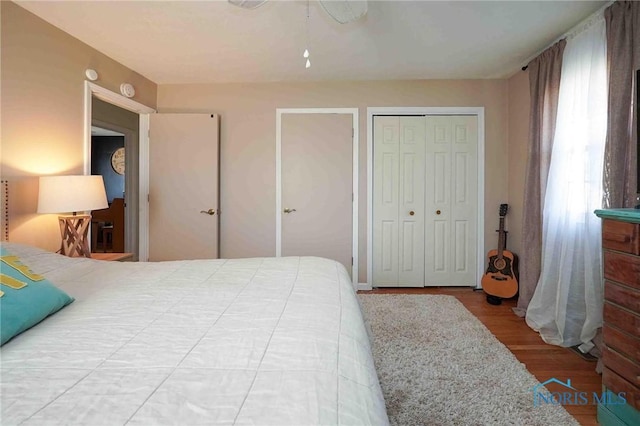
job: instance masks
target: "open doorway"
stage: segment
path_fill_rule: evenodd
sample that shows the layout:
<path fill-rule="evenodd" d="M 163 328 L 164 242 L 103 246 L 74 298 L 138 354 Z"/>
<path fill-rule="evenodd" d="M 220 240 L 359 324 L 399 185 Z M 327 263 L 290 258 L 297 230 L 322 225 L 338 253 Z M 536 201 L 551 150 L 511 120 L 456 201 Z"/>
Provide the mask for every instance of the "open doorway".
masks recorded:
<path fill-rule="evenodd" d="M 93 125 L 91 129 L 91 174 L 103 177 L 109 208 L 92 212 L 91 233 L 92 231 L 91 249 L 92 253 L 101 252 L 111 252 L 116 253 L 125 252 L 125 205 L 124 198 L 126 193 L 125 188 L 125 134 Z"/>
<path fill-rule="evenodd" d="M 92 98 L 91 131 L 91 174 L 103 176 L 109 205 L 108 209 L 92 212 L 92 252 L 134 253 L 134 259 L 138 259 L 139 247 L 139 222 L 138 218 L 139 192 L 139 115 L 94 97 Z"/>

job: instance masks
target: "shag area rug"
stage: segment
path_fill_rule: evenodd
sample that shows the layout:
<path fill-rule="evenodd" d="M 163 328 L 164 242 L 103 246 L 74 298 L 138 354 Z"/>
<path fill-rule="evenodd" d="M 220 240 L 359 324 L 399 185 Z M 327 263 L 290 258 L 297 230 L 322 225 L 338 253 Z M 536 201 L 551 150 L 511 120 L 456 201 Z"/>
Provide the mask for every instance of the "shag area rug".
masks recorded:
<path fill-rule="evenodd" d="M 422 425 L 578 425 L 577 421 L 561 406 L 548 404 L 534 405 L 534 387 L 541 384 L 494 335 L 453 296 L 437 295 L 394 295 L 358 294 L 365 318 L 372 333 L 372 347 L 375 363 L 385 400 L 390 423 L 397 426 Z"/>

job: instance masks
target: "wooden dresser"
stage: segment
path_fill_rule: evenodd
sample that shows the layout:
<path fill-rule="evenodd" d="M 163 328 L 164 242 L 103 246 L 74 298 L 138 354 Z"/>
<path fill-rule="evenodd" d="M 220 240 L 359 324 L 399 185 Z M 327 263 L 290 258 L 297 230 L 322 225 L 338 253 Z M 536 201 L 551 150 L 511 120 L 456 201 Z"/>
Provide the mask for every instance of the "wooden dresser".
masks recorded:
<path fill-rule="evenodd" d="M 624 400 L 619 398 L 598 405 L 598 421 L 604 425 L 640 425 L 640 210 L 629 209 L 596 210 L 597 215 L 602 218 L 602 240 L 604 269 L 604 298 L 603 331 L 604 346 L 602 359 L 603 363 L 603 392 L 608 390 L 616 395 L 620 394 L 624 396 Z"/>

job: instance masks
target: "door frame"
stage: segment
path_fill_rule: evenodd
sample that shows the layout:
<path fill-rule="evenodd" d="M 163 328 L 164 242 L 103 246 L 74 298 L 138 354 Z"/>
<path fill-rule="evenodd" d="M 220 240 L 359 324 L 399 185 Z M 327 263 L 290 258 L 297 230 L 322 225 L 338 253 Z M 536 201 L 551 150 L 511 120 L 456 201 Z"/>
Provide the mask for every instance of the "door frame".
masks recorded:
<path fill-rule="evenodd" d="M 352 258 L 351 275 L 352 283 L 356 288 L 358 281 L 358 171 L 358 152 L 359 130 L 358 126 L 359 116 L 359 112 L 358 108 L 276 108 L 276 204 L 275 208 L 276 216 L 276 257 L 282 257 L 282 161 L 281 157 L 282 149 L 282 114 L 352 114 L 352 195 Z"/>
<path fill-rule="evenodd" d="M 366 286 L 360 286 L 358 290 L 371 290 L 373 286 L 373 119 L 374 115 L 391 115 L 395 116 L 410 115 L 473 115 L 477 117 L 478 123 L 478 141 L 477 164 L 478 181 L 477 192 L 478 201 L 477 232 L 477 270 L 476 289 L 480 289 L 480 278 L 484 272 L 485 255 L 484 250 L 484 199 L 485 165 L 485 126 L 484 107 L 367 107 L 367 114 L 367 279 Z"/>
<path fill-rule="evenodd" d="M 156 113 L 156 110 L 129 98 L 123 96 L 89 81 L 85 80 L 84 93 L 84 174 L 88 175 L 91 171 L 91 134 L 92 112 L 92 100 L 93 96 L 103 101 L 133 112 L 139 114 L 139 188 L 132 188 L 138 192 L 139 204 L 139 261 L 147 261 L 149 250 L 149 230 L 148 226 L 149 220 L 148 200 L 149 184 L 149 114 Z"/>

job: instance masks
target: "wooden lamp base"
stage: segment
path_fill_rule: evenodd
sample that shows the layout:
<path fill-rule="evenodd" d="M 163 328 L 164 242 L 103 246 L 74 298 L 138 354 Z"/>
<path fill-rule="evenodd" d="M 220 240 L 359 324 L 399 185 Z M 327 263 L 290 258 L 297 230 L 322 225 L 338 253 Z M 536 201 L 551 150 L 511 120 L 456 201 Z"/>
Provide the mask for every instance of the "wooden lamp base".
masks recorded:
<path fill-rule="evenodd" d="M 89 247 L 87 238 L 89 226 L 91 222 L 91 215 L 75 215 L 73 216 L 58 216 L 62 240 L 61 244 L 60 253 L 70 257 L 91 257 L 91 252 Z"/>

